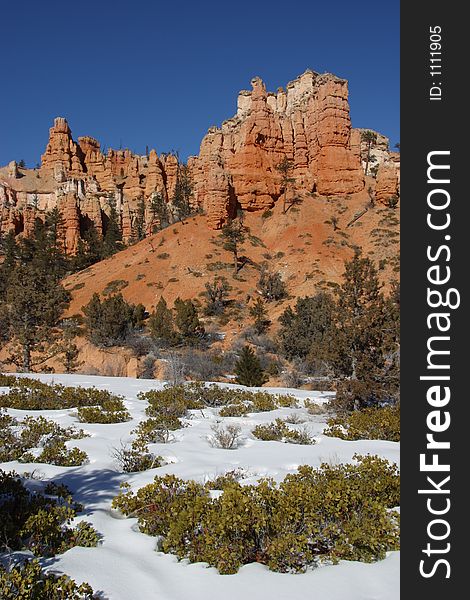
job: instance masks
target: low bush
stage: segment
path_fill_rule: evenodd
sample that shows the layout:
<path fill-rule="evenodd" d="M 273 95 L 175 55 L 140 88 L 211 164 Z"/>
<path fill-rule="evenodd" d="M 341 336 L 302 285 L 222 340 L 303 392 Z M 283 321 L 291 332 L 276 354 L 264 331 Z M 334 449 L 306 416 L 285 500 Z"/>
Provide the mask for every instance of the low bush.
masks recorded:
<path fill-rule="evenodd" d="M 162 457 L 154 455 L 149 451 L 148 446 L 142 438 L 137 438 L 129 445 L 123 444 L 121 448 L 115 449 L 114 448 L 113 455 L 121 470 L 126 473 L 139 472 L 162 466 L 163 462 Z"/>
<path fill-rule="evenodd" d="M 73 466 L 80 466 L 84 464 L 88 461 L 88 454 L 76 447 L 71 448 L 67 448 L 64 442 L 60 440 L 54 439 L 46 444 L 40 455 L 36 457 L 27 452 L 20 458 L 20 462 L 29 462 L 46 463 L 58 466 L 72 467 Z"/>
<path fill-rule="evenodd" d="M 216 478 L 208 481 L 205 484 L 206 489 L 213 490 L 223 490 L 227 487 L 231 485 L 236 484 L 245 477 L 245 472 L 242 468 L 239 468 L 229 471 L 222 475 L 217 476 Z"/>
<path fill-rule="evenodd" d="M 326 411 L 327 413 L 328 407 L 310 400 L 306 399 L 304 402 L 304 405 L 310 415 L 318 415 L 325 414 Z"/>
<path fill-rule="evenodd" d="M 89 523 L 82 522 L 74 528 L 70 527 L 71 522 L 83 508 L 80 504 L 74 502 L 69 490 L 65 486 L 45 488 L 44 492 L 30 491 L 26 488 L 17 474 L 0 471 L 0 488 L 2 492 L 2 500 L 0 504 L 0 531 L 2 531 L 2 543 L 8 543 L 6 550 L 29 550 L 37 556 L 53 556 L 57 553 L 61 553 L 77 545 L 89 547 L 97 546 L 98 541 L 98 534 Z"/>
<path fill-rule="evenodd" d="M 57 575 L 50 573 L 44 573 L 37 559 L 14 565 L 7 569 L 0 565 L 0 597 L 4 600 L 38 600 L 42 599 L 53 600 L 92 600 L 97 597 L 88 583 L 78 584 L 66 575 Z"/>
<path fill-rule="evenodd" d="M 388 375 L 387 379 L 383 380 L 373 378 L 367 379 L 348 379 L 340 381 L 337 385 L 336 395 L 330 403 L 331 408 L 338 412 L 349 412 L 364 408 L 377 407 L 385 404 L 392 404 L 398 402 L 399 398 L 399 378 L 397 372 Z"/>
<path fill-rule="evenodd" d="M 239 417 L 246 416 L 249 411 L 249 406 L 240 402 L 235 404 L 229 404 L 222 407 L 219 412 L 219 416 L 224 417 Z"/>
<path fill-rule="evenodd" d="M 160 414 L 156 417 L 150 418 L 140 423 L 136 429 L 131 433 L 134 433 L 142 440 L 146 443 L 167 443 L 173 439 L 171 432 L 183 427 L 183 423 L 178 418 L 171 415 Z"/>
<path fill-rule="evenodd" d="M 211 486 L 183 480 L 171 475 L 155 478 L 154 482 L 133 493 L 125 483 L 112 505 L 126 516 L 136 517 L 141 531 L 149 535 L 162 536 L 162 550 L 194 562 L 206 562 L 224 574 L 235 573 L 244 563 L 259 562 L 278 572 L 302 572 L 321 561 L 357 560 L 367 562 L 383 559 L 387 551 L 399 549 L 398 514 L 391 509 L 399 504 L 399 476 L 396 466 L 375 456 L 354 456 L 358 464 L 322 465 L 318 470 L 304 465 L 278 485 L 271 480 L 262 480 L 256 485 L 241 486 L 234 477 L 221 483 L 223 493 L 214 498 L 210 494 Z"/>
<path fill-rule="evenodd" d="M 26 378 L 17 378 L 15 386 L 10 389 L 8 393 L 0 395 L 0 407 L 11 408 L 22 410 L 59 410 L 89 406 L 101 406 L 109 411 L 111 406 L 116 405 L 118 400 L 122 402 L 122 398 L 113 394 L 106 390 L 100 390 L 96 388 L 68 387 L 57 384 L 53 385 L 43 383 L 37 380 Z"/>
<path fill-rule="evenodd" d="M 63 428 L 56 423 L 41 416 L 37 417 L 29 416 L 22 420 L 16 419 L 0 409 L 0 462 L 16 460 L 23 462 L 36 462 L 47 463 L 59 466 L 79 466 L 88 460 L 87 454 L 77 448 L 66 448 L 65 442 L 74 439 L 80 439 L 87 436 L 83 430 L 78 430 L 73 427 Z M 42 453 L 36 456 L 29 451 L 34 448 L 43 448 Z"/>
<path fill-rule="evenodd" d="M 108 424 L 125 422 L 131 420 L 131 417 L 129 413 L 125 408 L 124 404 L 121 399 L 117 398 L 100 406 L 87 406 L 78 408 L 78 418 L 80 422 L 87 423 L 91 423 Z"/>
<path fill-rule="evenodd" d="M 286 423 L 287 422 L 277 418 L 274 422 L 266 425 L 258 425 L 252 430 L 252 434 L 257 438 L 264 441 L 282 441 L 288 443 L 292 443 L 306 445 L 311 445 L 316 443 L 305 427 L 299 430 L 289 428 Z"/>
<path fill-rule="evenodd" d="M 196 400 L 187 390 L 186 386 L 182 385 L 164 387 L 162 390 L 151 390 L 147 392 L 138 394 L 138 399 L 148 401 L 149 405 L 146 410 L 146 414 L 151 417 L 160 417 L 163 415 L 169 419 L 179 419 L 187 415 L 188 410 L 192 408 L 200 408 L 202 404 L 198 404 Z M 176 429 L 181 427 L 175 427 Z"/>
<path fill-rule="evenodd" d="M 220 423 L 215 423 L 211 428 L 213 434 L 210 440 L 212 446 L 223 449 L 235 449 L 238 447 L 241 433 L 241 427 L 237 425 L 231 424 L 224 426 Z"/>
<path fill-rule="evenodd" d="M 10 387 L 16 385 L 19 378 L 13 375 L 9 375 L 0 373 L 0 387 Z"/>
<path fill-rule="evenodd" d="M 188 410 L 206 408 L 220 408 L 219 416 L 242 416 L 250 412 L 261 412 L 274 410 L 278 408 L 296 407 L 297 403 L 295 397 L 288 395 L 275 395 L 260 391 L 254 392 L 247 390 L 232 388 L 227 388 L 214 384 L 208 385 L 199 382 L 182 385 L 167 387 L 162 390 L 152 390 L 138 395 L 139 399 L 148 401 L 149 405 L 145 413 L 151 417 L 160 417 L 164 414 L 168 417 L 174 417 L 179 419 L 187 415 Z M 169 429 L 177 429 L 183 426 L 180 421 L 178 426 L 169 427 Z"/>
<path fill-rule="evenodd" d="M 328 426 L 323 433 L 328 436 L 340 438 L 344 440 L 377 439 L 397 442 L 400 441 L 400 403 L 395 405 L 376 408 L 368 408 L 356 411 L 348 415 L 344 415 L 331 418 L 326 422 Z"/>

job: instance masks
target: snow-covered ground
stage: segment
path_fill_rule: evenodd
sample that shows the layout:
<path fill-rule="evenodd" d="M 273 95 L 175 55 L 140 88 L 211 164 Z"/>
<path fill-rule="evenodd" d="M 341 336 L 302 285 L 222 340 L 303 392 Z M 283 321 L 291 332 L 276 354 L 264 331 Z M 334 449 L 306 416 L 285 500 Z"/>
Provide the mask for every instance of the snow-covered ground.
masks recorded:
<path fill-rule="evenodd" d="M 125 403 L 132 416 L 132 421 L 118 424 L 78 424 L 73 410 L 43 411 L 8 411 L 13 415 L 40 414 L 63 425 L 76 424 L 92 436 L 66 443 L 88 452 L 90 462 L 82 467 L 59 467 L 43 464 L 0 463 L 1 469 L 32 473 L 46 481 L 52 479 L 68 484 L 76 500 L 84 504 L 85 512 L 79 518 L 91 522 L 103 538 L 98 548 L 74 548 L 60 556 L 42 561 L 45 567 L 67 573 L 78 582 L 88 581 L 96 591 L 102 591 L 103 597 L 112 600 L 237 600 L 244 597 L 265 600 L 394 600 L 399 598 L 399 552 L 390 552 L 385 560 L 372 564 L 343 561 L 334 566 L 323 566 L 302 574 L 276 574 L 260 564 L 244 565 L 236 575 L 220 575 L 215 568 L 208 568 L 204 563 L 190 564 L 173 556 L 156 551 L 156 539 L 139 532 L 136 519 L 123 519 L 111 509 L 111 500 L 118 494 L 120 482 L 127 481 L 134 490 L 152 481 L 155 476 L 170 473 L 183 478 L 203 481 L 237 468 L 242 468 L 250 474 L 244 482 L 252 483 L 262 476 L 269 476 L 279 481 L 302 464 L 317 466 L 324 462 L 351 462 L 353 454 L 377 454 L 399 464 L 399 444 L 385 441 L 365 441 L 349 442 L 321 435 L 325 425 L 324 417 L 308 415 L 307 410 L 288 408 L 236 418 L 225 418 L 224 422 L 236 423 L 242 427 L 242 439 L 238 449 L 226 450 L 212 447 L 208 440 L 212 432 L 211 427 L 217 419 L 217 410 L 192 411 L 187 427 L 175 433 L 175 439 L 169 444 L 150 444 L 152 452 L 165 458 L 168 464 L 160 468 L 133 474 L 120 473 L 113 457 L 113 450 L 134 437 L 129 434 L 145 416 L 146 402 L 137 399 L 138 392 L 163 387 L 163 383 L 153 380 L 72 375 L 39 375 L 40 380 L 68 385 L 93 386 L 123 395 L 126 399 Z M 318 443 L 307 446 L 257 440 L 249 433 L 256 424 L 272 422 L 276 417 L 285 417 L 294 413 L 309 419 L 305 424 Z M 327 400 L 329 393 L 274 388 L 268 391 L 293 394 L 300 399 L 310 398 L 320 403 Z"/>

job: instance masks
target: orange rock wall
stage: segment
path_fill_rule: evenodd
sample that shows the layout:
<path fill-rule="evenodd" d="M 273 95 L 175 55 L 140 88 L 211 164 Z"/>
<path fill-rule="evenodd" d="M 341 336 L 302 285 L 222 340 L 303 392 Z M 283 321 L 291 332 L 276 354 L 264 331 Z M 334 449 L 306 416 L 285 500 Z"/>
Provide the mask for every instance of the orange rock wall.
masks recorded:
<path fill-rule="evenodd" d="M 194 188 L 193 207 L 204 209 L 209 227 L 218 229 L 240 209 L 247 211 L 264 211 L 286 194 L 308 197 L 308 193 L 316 192 L 322 195 L 349 195 L 364 188 L 360 130 L 351 129 L 347 82 L 330 74 L 319 75 L 310 70 L 274 93 L 268 92 L 260 78 L 252 79 L 252 91 L 241 91 L 238 97 L 236 115 L 218 127 L 211 128 L 202 140 L 199 155 L 187 161 Z M 49 139 L 38 170 L 19 174 L 15 163 L 0 170 L 0 230 L 29 235 L 36 219 L 55 206 L 61 209 L 65 221 L 64 242 L 68 252 L 75 253 L 80 237 L 91 223 L 101 235 L 113 204 L 120 216 L 124 241 L 130 240 L 135 232 L 136 220 L 144 202 L 145 232 L 151 233 L 156 220 L 150 208 L 153 195 L 159 194 L 170 208 L 178 177 L 178 159 L 170 154 L 158 156 L 154 149 L 144 156 L 135 155 L 128 149 L 102 152 L 99 141 L 89 136 L 79 137 L 76 143 L 66 119 L 58 116 L 49 132 Z M 381 150 L 388 162 L 378 168 L 376 188 L 379 202 L 398 192 L 397 157 L 390 161 L 386 150 Z M 292 164 L 290 190 L 282 189 L 282 177 L 276 166 L 286 157 Z"/>

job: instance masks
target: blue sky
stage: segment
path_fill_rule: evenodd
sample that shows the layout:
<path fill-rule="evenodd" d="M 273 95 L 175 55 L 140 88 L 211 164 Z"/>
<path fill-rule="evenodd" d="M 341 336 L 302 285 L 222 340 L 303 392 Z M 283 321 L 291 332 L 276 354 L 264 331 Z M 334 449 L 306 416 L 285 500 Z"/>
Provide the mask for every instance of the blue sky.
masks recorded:
<path fill-rule="evenodd" d="M 349 80 L 352 126 L 376 129 L 390 137 L 392 147 L 399 139 L 399 1 L 295 1 L 239 0 L 232 2 L 205 0 L 186 2 L 163 1 L 83 0 L 76 2 L 24 0 L 19 4 L 2 2 L 0 105 L 0 165 L 23 158 L 30 167 L 38 162 L 47 142 L 48 130 L 55 116 L 66 116 L 75 138 L 90 134 L 107 147 L 126 147 L 143 154 L 147 145 L 159 152 L 177 150 L 183 158 L 198 153 L 200 141 L 209 127 L 220 123 L 235 114 L 237 93 L 241 89 L 250 89 L 250 79 L 257 74 L 273 92 L 309 68 L 319 72 L 330 72 Z"/>

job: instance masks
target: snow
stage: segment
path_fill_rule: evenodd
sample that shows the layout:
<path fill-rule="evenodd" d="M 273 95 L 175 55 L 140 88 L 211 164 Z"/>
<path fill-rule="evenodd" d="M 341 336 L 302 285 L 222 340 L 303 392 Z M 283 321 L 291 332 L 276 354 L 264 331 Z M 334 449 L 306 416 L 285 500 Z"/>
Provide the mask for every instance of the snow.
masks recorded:
<path fill-rule="evenodd" d="M 354 454 L 377 454 L 392 462 L 399 463 L 399 443 L 373 440 L 350 442 L 321 435 L 326 423 L 322 415 L 309 416 L 305 409 L 284 408 L 266 413 L 252 413 L 245 417 L 223 419 L 224 423 L 236 423 L 243 429 L 239 447 L 231 451 L 210 446 L 211 427 L 219 418 L 215 409 L 193 410 L 185 428 L 176 432 L 172 443 L 149 445 L 152 452 L 165 458 L 167 464 L 160 468 L 133 474 L 121 474 L 112 455 L 114 449 L 131 440 L 131 432 L 145 417 L 146 402 L 136 398 L 139 392 L 163 387 L 164 382 L 152 380 L 74 375 L 34 375 L 43 381 L 76 386 L 95 386 L 124 396 L 126 406 L 132 416 L 132 421 L 118 424 L 79 424 L 74 410 L 19 411 L 9 410 L 11 414 L 20 417 L 40 414 L 65 426 L 74 424 L 87 432 L 91 437 L 67 442 L 68 446 L 76 446 L 88 453 L 91 462 L 80 467 L 60 467 L 44 464 L 1 463 L 1 469 L 32 473 L 46 481 L 53 479 L 67 484 L 74 493 L 74 498 L 85 506 L 85 512 L 76 519 L 90 521 L 103 538 L 97 548 L 74 548 L 57 557 L 41 560 L 44 566 L 54 571 L 66 573 L 78 582 L 87 581 L 110 600 L 232 600 L 257 596 L 257 600 L 392 600 L 399 599 L 399 552 L 390 552 L 383 561 L 371 564 L 343 561 L 334 566 L 323 566 L 301 574 L 277 574 L 260 564 L 244 565 L 236 575 L 220 575 L 217 570 L 202 563 L 192 564 L 157 550 L 158 539 L 139 533 L 136 519 L 125 519 L 111 509 L 111 500 L 117 495 L 121 482 L 128 482 L 134 491 L 151 482 L 155 476 L 170 473 L 186 479 L 194 479 L 202 482 L 236 468 L 243 468 L 249 475 L 242 483 L 253 483 L 262 476 L 269 476 L 279 481 L 302 464 L 318 466 L 323 462 L 351 462 Z M 256 424 L 272 422 L 277 417 L 285 417 L 296 413 L 308 421 L 291 427 L 306 427 L 317 440 L 315 445 L 307 446 L 257 440 L 249 433 Z M 273 388 L 262 388 L 272 393 L 293 395 L 300 400 L 310 399 L 320 404 L 326 402 L 331 393 Z"/>

